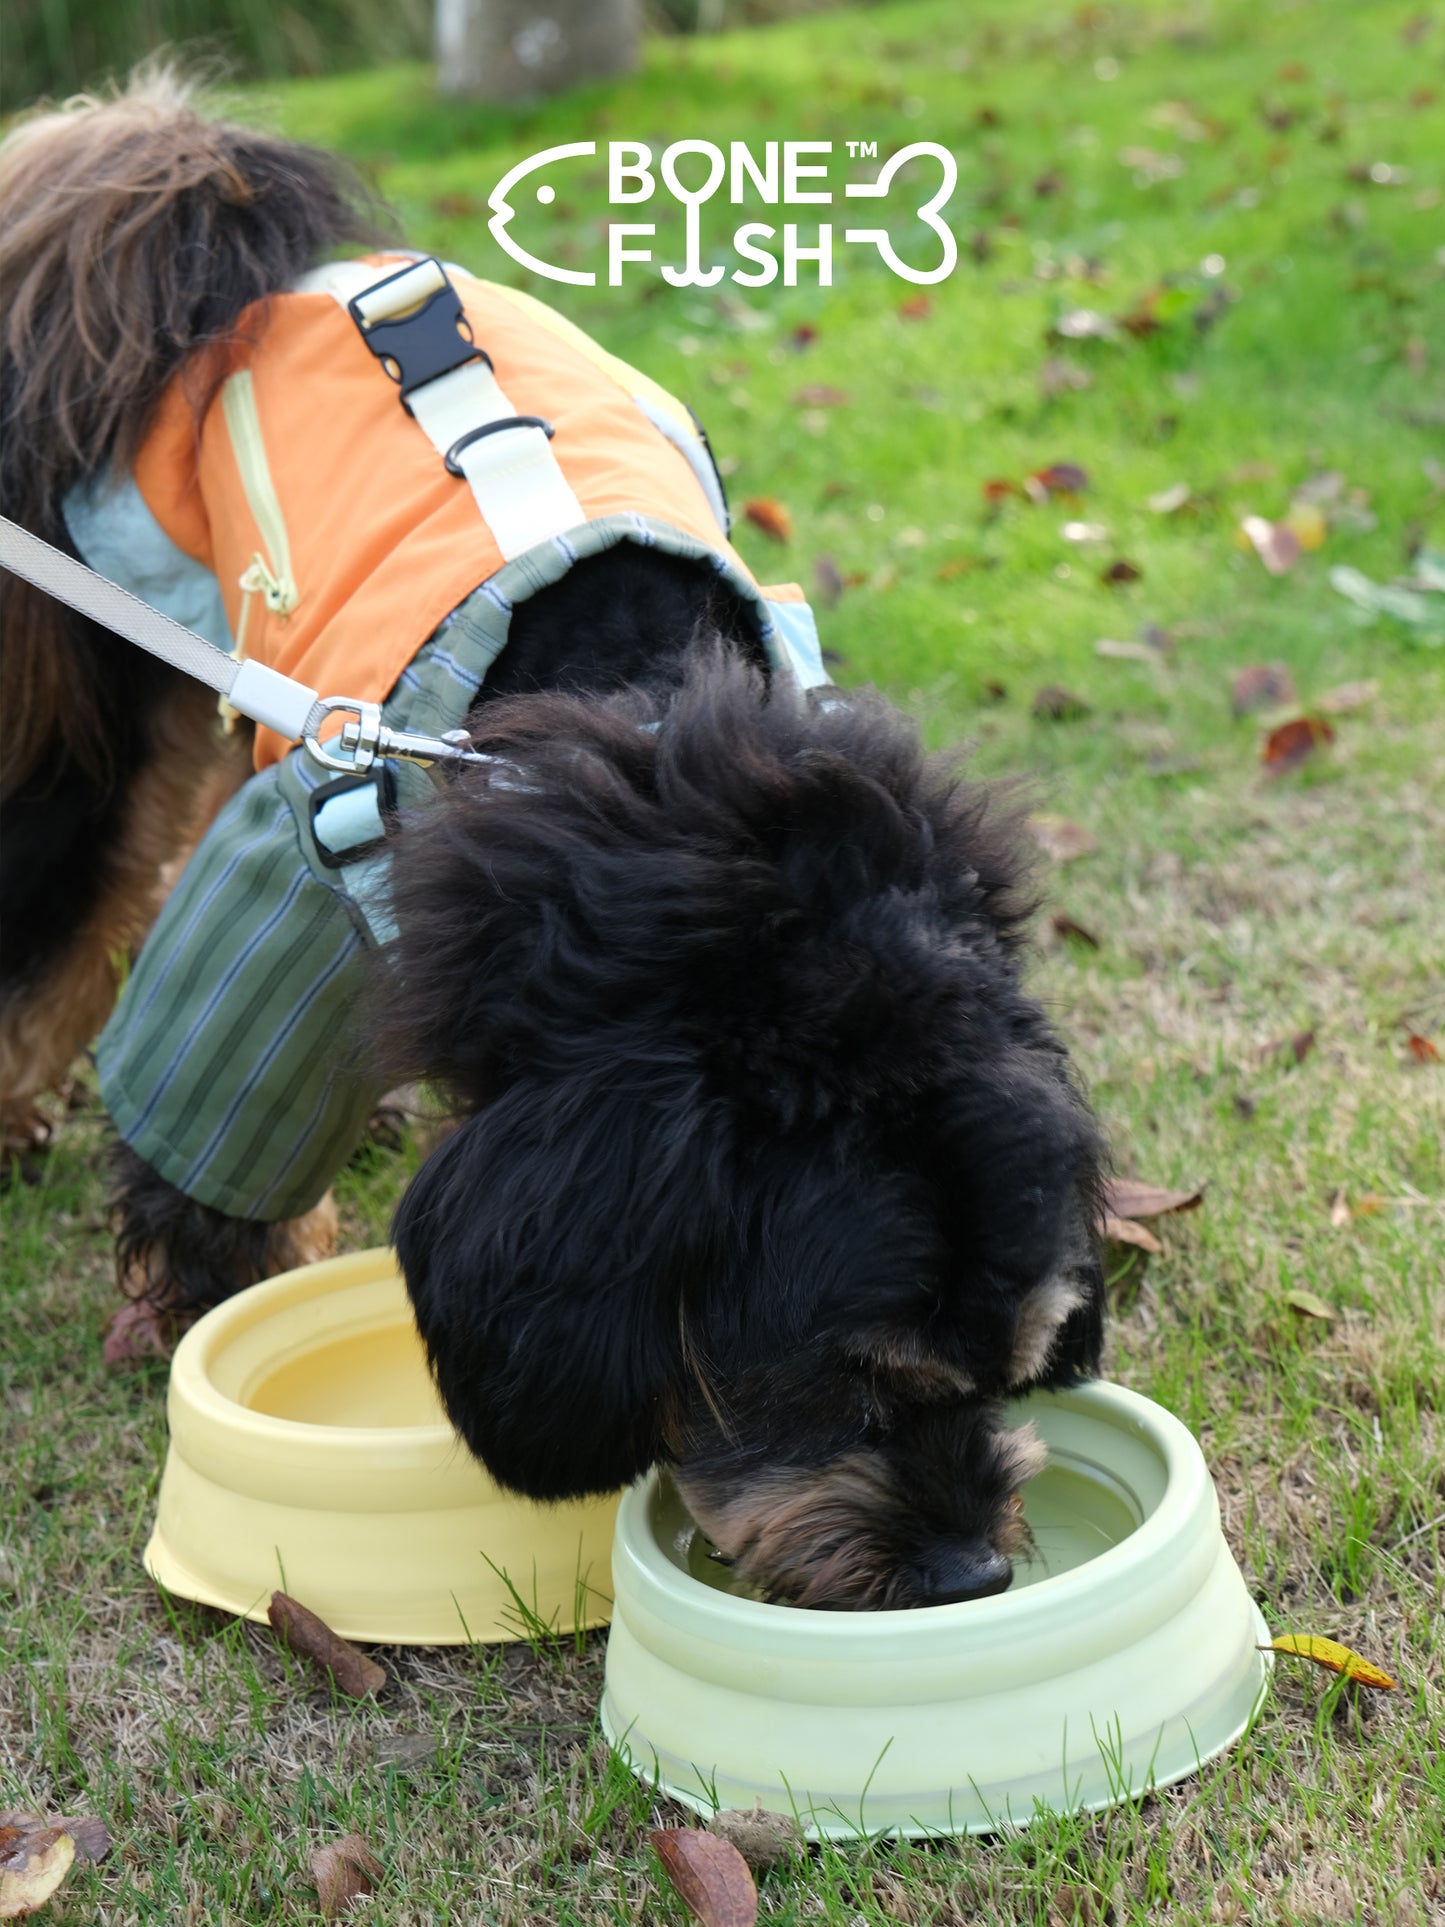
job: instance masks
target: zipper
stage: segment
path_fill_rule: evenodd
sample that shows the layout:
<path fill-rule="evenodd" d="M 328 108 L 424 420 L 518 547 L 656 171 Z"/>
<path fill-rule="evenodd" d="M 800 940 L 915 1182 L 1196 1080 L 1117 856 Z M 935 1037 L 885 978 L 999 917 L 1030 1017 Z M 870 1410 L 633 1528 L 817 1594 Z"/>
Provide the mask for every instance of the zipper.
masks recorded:
<path fill-rule="evenodd" d="M 231 376 L 223 386 L 221 396 L 224 414 L 247 502 L 262 540 L 262 549 L 254 554 L 238 580 L 243 599 L 234 652 L 243 656 L 253 599 L 259 593 L 268 612 L 285 620 L 301 599 L 293 577 L 288 534 L 267 459 L 251 372 L 245 369 Z"/>

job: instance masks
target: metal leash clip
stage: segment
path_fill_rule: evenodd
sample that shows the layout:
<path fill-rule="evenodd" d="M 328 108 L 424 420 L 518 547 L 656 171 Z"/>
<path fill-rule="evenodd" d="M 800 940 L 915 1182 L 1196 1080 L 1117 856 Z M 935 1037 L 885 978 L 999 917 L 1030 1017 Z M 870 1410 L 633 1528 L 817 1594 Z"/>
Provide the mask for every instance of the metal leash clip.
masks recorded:
<path fill-rule="evenodd" d="M 346 774 L 360 774 L 369 769 L 378 758 L 396 758 L 425 766 L 439 762 L 488 765 L 499 759 L 471 749 L 468 733 L 462 729 L 447 732 L 439 737 L 411 731 L 393 729 L 383 723 L 379 704 L 343 697 L 318 697 L 301 738 L 309 756 L 326 768 Z M 351 712 L 354 719 L 343 723 L 339 739 L 342 754 L 318 740 L 323 717 L 337 711 Z"/>

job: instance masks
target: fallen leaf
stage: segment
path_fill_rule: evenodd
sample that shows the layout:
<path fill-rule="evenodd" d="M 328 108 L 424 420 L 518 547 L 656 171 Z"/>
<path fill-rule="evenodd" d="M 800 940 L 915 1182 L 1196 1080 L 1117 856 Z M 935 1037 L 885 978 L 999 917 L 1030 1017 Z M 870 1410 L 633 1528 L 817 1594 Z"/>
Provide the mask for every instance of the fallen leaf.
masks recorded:
<path fill-rule="evenodd" d="M 360 1835 L 352 1834 L 315 1850 L 310 1857 L 311 1872 L 317 1889 L 319 1910 L 324 1920 L 331 1921 L 350 1915 L 354 1901 L 370 1898 L 383 1874 L 383 1866 Z"/>
<path fill-rule="evenodd" d="M 358 1699 L 378 1693 L 387 1682 L 387 1671 L 329 1628 L 319 1616 L 283 1592 L 274 1592 L 268 1607 L 268 1618 L 273 1628 L 292 1651 L 315 1662 L 332 1675 L 338 1690 Z"/>
<path fill-rule="evenodd" d="M 1373 1192 L 1368 1192 L 1360 1195 L 1356 1201 L 1354 1207 L 1355 1214 L 1359 1216 L 1370 1216 L 1377 1215 L 1383 1207 L 1384 1201 L 1379 1195 Z"/>
<path fill-rule="evenodd" d="M 792 537 L 792 519 L 789 510 L 775 498 L 753 498 L 746 501 L 743 506 L 744 517 L 772 540 L 785 545 Z"/>
<path fill-rule="evenodd" d="M 1057 357 L 1047 357 L 1040 370 L 1039 383 L 1041 392 L 1046 399 L 1053 400 L 1066 393 L 1082 391 L 1092 385 L 1092 376 L 1084 369 Z"/>
<path fill-rule="evenodd" d="M 1375 582 L 1353 567 L 1337 565 L 1328 572 L 1331 588 L 1371 615 L 1386 615 L 1413 628 L 1435 629 L 1440 633 L 1421 635 L 1418 641 L 1437 648 L 1445 641 L 1445 627 L 1438 612 L 1426 595 L 1414 590 Z"/>
<path fill-rule="evenodd" d="M 1319 507 L 1311 503 L 1301 503 L 1297 501 L 1288 511 L 1281 526 L 1288 529 L 1296 538 L 1301 550 L 1308 552 L 1319 549 L 1324 544 L 1328 527 L 1326 517 Z"/>
<path fill-rule="evenodd" d="M 1431 1038 L 1411 1031 L 1407 1037 L 1407 1045 L 1415 1059 L 1422 1064 L 1441 1061 L 1441 1052 Z"/>
<path fill-rule="evenodd" d="M 1297 1288 L 1286 1293 L 1286 1302 L 1291 1309 L 1305 1316 L 1327 1322 L 1332 1321 L 1336 1315 L 1334 1309 L 1317 1295 L 1305 1289 Z"/>
<path fill-rule="evenodd" d="M 1106 316 L 1096 311 L 1084 308 L 1075 308 L 1064 312 L 1056 319 L 1050 331 L 1051 336 L 1068 340 L 1118 340 L 1118 329 L 1115 323 Z"/>
<path fill-rule="evenodd" d="M 1188 483 L 1180 482 L 1168 488 L 1150 495 L 1146 500 L 1146 505 L 1152 512 L 1165 515 L 1175 513 L 1189 505 L 1193 498 L 1193 491 Z"/>
<path fill-rule="evenodd" d="M 1051 923 L 1054 933 L 1061 938 L 1074 939 L 1097 951 L 1101 947 L 1099 937 L 1063 912 L 1057 912 L 1052 915 Z"/>
<path fill-rule="evenodd" d="M 1320 1636 L 1287 1634 L 1271 1640 L 1271 1648 L 1278 1653 L 1308 1658 L 1321 1666 L 1340 1673 L 1360 1684 L 1382 1689 L 1394 1690 L 1396 1683 L 1389 1675 L 1340 1643 Z"/>
<path fill-rule="evenodd" d="M 55 1827 L 30 1829 L 0 1828 L 0 1919 L 17 1919 L 33 1914 L 51 1898 L 68 1875 L 76 1857 L 76 1844 L 69 1834 Z"/>
<path fill-rule="evenodd" d="M 833 607 L 844 593 L 844 580 L 833 559 L 826 554 L 816 558 L 814 565 L 814 575 L 820 598 L 825 607 Z"/>
<path fill-rule="evenodd" d="M 833 385 L 822 383 L 810 383 L 803 386 L 794 393 L 792 400 L 795 405 L 813 407 L 837 407 L 849 405 L 851 398 L 847 391 Z"/>
<path fill-rule="evenodd" d="M 1104 1207 L 1107 1214 L 1125 1219 L 1137 1220 L 1192 1210 L 1203 1204 L 1203 1187 L 1190 1191 L 1172 1190 L 1133 1179 L 1111 1176 L 1104 1182 Z"/>
<path fill-rule="evenodd" d="M 807 348 L 817 339 L 819 331 L 815 325 L 808 323 L 801 323 L 793 329 L 790 336 L 791 343 L 795 350 L 801 351 Z"/>
<path fill-rule="evenodd" d="M 1116 586 L 1129 584 L 1141 579 L 1143 571 L 1138 565 L 1121 557 L 1112 563 L 1101 573 L 1100 579 L 1105 585 Z"/>
<path fill-rule="evenodd" d="M 1264 1046 L 1261 1055 L 1266 1058 L 1288 1051 L 1296 1064 L 1301 1064 L 1314 1048 L 1316 1040 L 1316 1031 L 1312 1028 L 1295 1034 L 1288 1038 L 1275 1038 Z"/>
<path fill-rule="evenodd" d="M 1107 1213 L 1102 1219 L 1100 1226 L 1103 1237 L 1108 1241 L 1133 1247 L 1154 1255 L 1160 1255 L 1166 1250 L 1162 1241 L 1144 1226 L 1131 1219 Z"/>
<path fill-rule="evenodd" d="M 1157 666 L 1161 660 L 1160 651 L 1146 642 L 1100 638 L 1094 644 L 1094 652 L 1101 657 L 1142 662 Z"/>
<path fill-rule="evenodd" d="M 999 680 L 991 678 L 985 680 L 981 687 L 981 699 L 990 703 L 998 703 L 1007 699 L 1007 687 Z"/>
<path fill-rule="evenodd" d="M 1255 710 L 1293 703 L 1296 699 L 1295 683 L 1287 666 L 1279 662 L 1248 666 L 1237 673 L 1231 685 L 1231 707 L 1236 719 Z"/>
<path fill-rule="evenodd" d="M 1337 1190 L 1333 1195 L 1330 1206 L 1329 1218 L 1332 1228 L 1339 1229 L 1348 1225 L 1352 1215 L 1347 1196 L 1343 1190 Z"/>
<path fill-rule="evenodd" d="M 1037 692 L 1031 704 L 1031 713 L 1038 718 L 1056 721 L 1077 719 L 1091 714 L 1091 705 L 1082 697 L 1060 685 L 1046 685 Z"/>
<path fill-rule="evenodd" d="M 113 1843 L 104 1822 L 93 1816 L 42 1815 L 32 1812 L 10 1810 L 0 1812 L 0 1834 L 9 1828 L 27 1832 L 51 1828 L 70 1835 L 78 1858 L 97 1864 L 110 1854 Z"/>
<path fill-rule="evenodd" d="M 800 1854 L 804 1849 L 804 1835 L 795 1817 L 763 1809 L 760 1799 L 751 1810 L 721 1809 L 708 1823 L 708 1831 L 734 1846 L 754 1872 L 764 1872 Z"/>
<path fill-rule="evenodd" d="M 1285 774 L 1299 767 L 1310 757 L 1318 746 L 1331 744 L 1335 739 L 1335 730 L 1323 717 L 1301 716 L 1281 724 L 1267 735 L 1261 749 L 1261 758 L 1272 775 Z"/>
<path fill-rule="evenodd" d="M 1314 707 L 1329 714 L 1340 714 L 1349 713 L 1366 706 L 1378 696 L 1380 685 L 1376 679 L 1342 684 L 1316 698 Z"/>
<path fill-rule="evenodd" d="M 919 293 L 907 298 L 899 304 L 898 313 L 902 318 L 913 320 L 925 318 L 932 312 L 932 300 L 927 294 Z"/>
<path fill-rule="evenodd" d="M 1270 575 L 1282 576 L 1292 568 L 1302 552 L 1300 540 L 1293 530 L 1284 523 L 1274 524 L 1262 517 L 1251 515 L 1240 521 L 1240 532 L 1247 545 L 1252 547 Z"/>
<path fill-rule="evenodd" d="M 1049 494 L 1073 494 L 1083 492 L 1088 486 L 1088 472 L 1077 463 L 1059 462 L 1035 471 L 1033 478 L 1040 483 Z"/>
<path fill-rule="evenodd" d="M 175 1315 L 153 1306 L 144 1300 L 126 1301 L 113 1315 L 106 1326 L 102 1346 L 102 1363 L 108 1370 L 151 1358 L 170 1359 L 180 1333 Z"/>
<path fill-rule="evenodd" d="M 738 1847 L 720 1836 L 693 1827 L 651 1831 L 648 1837 L 677 1893 L 702 1927 L 752 1927 L 757 1918 L 758 1900 L 753 1874 Z"/>
<path fill-rule="evenodd" d="M 1056 862 L 1065 863 L 1093 852 L 1098 848 L 1097 837 L 1087 828 L 1069 818 L 1040 812 L 1027 818 L 1027 828 L 1037 844 Z"/>
<path fill-rule="evenodd" d="M 986 502 L 997 503 L 1012 497 L 1021 497 L 1024 492 L 1020 484 L 1009 478 L 989 478 L 981 486 L 981 492 Z"/>

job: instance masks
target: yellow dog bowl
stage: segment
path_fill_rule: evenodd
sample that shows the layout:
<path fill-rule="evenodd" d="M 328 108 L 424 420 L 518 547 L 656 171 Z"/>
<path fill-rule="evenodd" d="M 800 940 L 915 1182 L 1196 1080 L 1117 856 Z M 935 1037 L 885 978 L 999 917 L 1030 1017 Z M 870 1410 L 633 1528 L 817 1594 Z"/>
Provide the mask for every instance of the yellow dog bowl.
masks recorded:
<path fill-rule="evenodd" d="M 1066 1812 L 1103 1808 L 1190 1774 L 1244 1731 L 1268 1673 L 1267 1632 L 1220 1530 L 1216 1493 L 1196 1441 L 1167 1411 L 1118 1385 L 1098 1383 L 1023 1401 L 1013 1416 L 1033 1421 L 1049 1449 L 1049 1464 L 1023 1494 L 1037 1549 L 1004 1595 L 912 1611 L 852 1614 L 793 1609 L 733 1595 L 670 1483 L 653 1473 L 623 1497 L 614 1551 L 614 1606 L 602 1717 L 607 1738 L 643 1779 L 703 1814 L 719 1806 L 795 1811 L 813 1837 L 867 1833 L 946 1834 L 1026 1823 L 1041 1809 Z"/>
<path fill-rule="evenodd" d="M 182 1340 L 173 1360 L 168 1401 L 170 1444 L 145 1566 L 171 1592 L 262 1620 L 273 1589 L 292 1593 L 343 1635 L 368 1641 L 434 1644 L 518 1638 L 534 1617 L 565 1631 L 604 1623 L 609 1615 L 606 1574 L 618 1498 L 540 1506 L 501 1491 L 469 1454 L 443 1414 L 392 1253 L 375 1249 L 299 1269 L 246 1290 L 202 1318 Z"/>

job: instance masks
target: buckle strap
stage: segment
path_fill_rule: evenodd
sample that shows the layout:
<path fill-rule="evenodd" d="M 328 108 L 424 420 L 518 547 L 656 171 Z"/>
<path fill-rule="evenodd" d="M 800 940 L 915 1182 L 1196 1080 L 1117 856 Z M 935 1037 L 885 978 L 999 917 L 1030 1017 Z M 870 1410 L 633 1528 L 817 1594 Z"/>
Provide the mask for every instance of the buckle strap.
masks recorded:
<path fill-rule="evenodd" d="M 429 258 L 391 274 L 345 304 L 367 346 L 400 390 L 400 398 L 410 414 L 410 396 L 416 389 L 472 360 L 481 359 L 491 368 L 490 358 L 477 346 L 458 294 L 437 261 Z"/>

